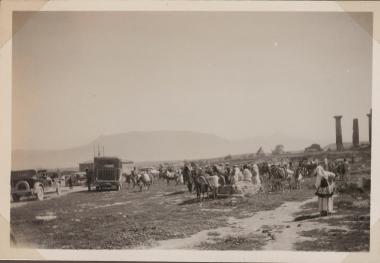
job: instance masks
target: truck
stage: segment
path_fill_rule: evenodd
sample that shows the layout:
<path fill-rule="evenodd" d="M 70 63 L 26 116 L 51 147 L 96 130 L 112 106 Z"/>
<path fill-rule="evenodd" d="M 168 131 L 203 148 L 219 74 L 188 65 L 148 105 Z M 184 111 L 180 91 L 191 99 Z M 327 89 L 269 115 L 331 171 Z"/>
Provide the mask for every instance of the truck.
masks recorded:
<path fill-rule="evenodd" d="M 37 200 L 43 200 L 45 194 L 50 192 L 54 192 L 58 195 L 62 194 L 58 175 L 56 178 L 45 169 L 30 169 L 28 170 L 19 170 L 11 171 L 11 197 L 14 202 L 18 202 L 21 197 L 32 196 L 37 198 Z"/>
<path fill-rule="evenodd" d="M 131 167 L 132 162 L 128 161 L 124 161 L 117 157 L 107 157 L 101 156 L 103 157 L 94 157 L 94 164 L 92 173 L 93 173 L 91 177 L 93 178 L 96 190 L 99 191 L 108 189 L 109 190 L 113 189 L 118 191 L 121 190 L 126 178 L 126 175 L 130 174 L 132 168 Z"/>

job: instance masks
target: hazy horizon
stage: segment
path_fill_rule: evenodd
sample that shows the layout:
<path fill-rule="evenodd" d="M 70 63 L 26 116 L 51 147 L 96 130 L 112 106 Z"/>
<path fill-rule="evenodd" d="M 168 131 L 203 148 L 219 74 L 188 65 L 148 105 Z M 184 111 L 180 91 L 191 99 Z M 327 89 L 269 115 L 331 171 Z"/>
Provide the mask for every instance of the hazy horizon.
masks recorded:
<path fill-rule="evenodd" d="M 109 134 L 101 134 L 94 138 L 89 141 L 84 142 L 81 144 L 68 147 L 58 148 L 39 148 L 31 149 L 15 148 L 11 150 L 16 151 L 25 151 L 23 150 L 30 151 L 54 151 L 65 150 L 79 147 L 84 146 L 91 144 L 95 141 L 103 137 L 109 137 L 134 133 L 162 133 L 166 132 L 171 133 L 189 133 L 209 135 L 213 136 L 230 141 L 242 141 L 259 138 L 278 137 L 286 137 L 294 139 L 296 138 L 286 134 L 278 133 L 276 132 L 271 134 L 263 135 L 257 135 L 249 137 L 241 138 L 226 138 L 215 134 L 204 132 L 199 132 L 187 130 L 148 130 L 145 131 L 133 130 L 125 132 L 120 132 Z M 310 138 L 304 137 L 296 137 L 300 140 L 308 140 L 318 144 L 322 147 L 328 146 L 327 145 L 335 142 L 335 138 L 333 141 L 321 140 L 317 141 Z M 360 143 L 366 143 L 370 141 L 366 138 L 360 139 Z M 343 140 L 343 143 L 352 143 L 352 140 Z M 283 143 L 286 149 L 289 145 Z M 265 149 L 270 151 L 271 149 Z M 290 150 L 294 152 L 294 149 Z M 309 146 L 308 144 L 304 147 Z M 304 150 L 300 148 L 299 150 Z"/>
<path fill-rule="evenodd" d="M 14 12 L 13 23 L 19 26 L 13 37 L 12 148 L 29 150 L 40 149 L 65 149 L 90 143 L 101 135 L 117 134 L 135 131 L 155 131 L 159 130 L 201 132 L 232 140 L 237 140 L 275 134 L 314 140 L 318 142 L 335 142 L 335 115 L 342 115 L 343 140 L 351 143 L 353 118 L 359 118 L 360 141 L 368 141 L 368 120 L 366 115 L 371 107 L 372 57 L 372 17 L 371 13 L 232 12 Z"/>

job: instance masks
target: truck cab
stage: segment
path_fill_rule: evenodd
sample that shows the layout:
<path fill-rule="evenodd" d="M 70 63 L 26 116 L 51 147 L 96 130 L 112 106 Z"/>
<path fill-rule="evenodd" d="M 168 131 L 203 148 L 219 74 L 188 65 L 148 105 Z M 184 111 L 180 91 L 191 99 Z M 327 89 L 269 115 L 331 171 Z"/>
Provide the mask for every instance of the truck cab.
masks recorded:
<path fill-rule="evenodd" d="M 97 191 L 109 189 L 107 190 L 121 190 L 123 184 L 126 178 L 123 175 L 123 163 L 121 159 L 116 157 L 106 157 L 95 157 L 94 160 L 93 176 L 95 185 Z"/>

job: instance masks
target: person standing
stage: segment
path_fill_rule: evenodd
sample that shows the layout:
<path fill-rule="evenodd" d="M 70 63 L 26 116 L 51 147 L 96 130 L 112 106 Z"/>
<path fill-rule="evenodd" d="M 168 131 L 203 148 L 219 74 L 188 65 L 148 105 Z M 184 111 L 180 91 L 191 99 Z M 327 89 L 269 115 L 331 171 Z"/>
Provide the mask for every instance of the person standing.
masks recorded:
<path fill-rule="evenodd" d="M 219 178 L 218 176 L 214 171 L 211 176 L 209 176 L 208 180 L 210 188 L 211 188 L 211 192 L 213 197 L 213 199 L 217 198 L 218 191 L 219 185 Z"/>
<path fill-rule="evenodd" d="M 261 183 L 262 179 L 261 181 L 258 165 L 255 163 L 253 166 L 253 178 L 254 184 L 258 187 L 259 191 L 263 191 L 264 190 Z"/>
<path fill-rule="evenodd" d="M 73 180 L 71 175 L 70 174 L 68 181 L 69 189 L 72 190 L 73 188 Z"/>
<path fill-rule="evenodd" d="M 244 177 L 244 181 L 248 181 L 252 182 L 252 174 L 250 170 L 249 170 L 247 165 L 244 165 L 243 175 Z"/>
<path fill-rule="evenodd" d="M 232 187 L 236 192 L 237 188 L 237 184 L 239 180 L 239 176 L 240 170 L 237 166 L 238 165 L 234 165 L 233 173 L 232 176 L 231 181 Z"/>
<path fill-rule="evenodd" d="M 325 171 L 329 171 L 329 166 L 327 156 L 324 158 L 324 169 Z"/>
<path fill-rule="evenodd" d="M 328 212 L 332 212 L 332 200 L 333 190 L 330 184 L 329 183 L 329 175 L 333 174 L 334 173 L 324 171 L 322 165 L 318 164 L 315 171 L 316 171 L 316 181 L 315 185 L 316 189 L 316 193 L 315 193 L 318 197 L 318 203 L 319 211 L 321 216 L 327 216 Z"/>
<path fill-rule="evenodd" d="M 86 174 L 87 183 L 88 191 L 91 191 L 91 186 L 92 180 L 90 179 L 92 179 L 88 168 L 85 170 Z"/>
<path fill-rule="evenodd" d="M 291 160 L 288 164 L 288 169 L 293 170 L 293 163 Z"/>
<path fill-rule="evenodd" d="M 226 171 L 225 176 L 225 180 L 226 184 L 229 184 L 227 185 L 231 184 L 231 178 L 232 174 L 231 167 L 230 168 L 229 163 L 226 163 L 226 167 L 225 169 Z"/>
<path fill-rule="evenodd" d="M 330 213 L 330 214 L 334 212 L 333 209 L 333 197 L 335 190 L 335 179 L 336 175 L 334 173 L 327 171 L 326 172 L 328 179 L 329 188 L 330 196 L 328 200 L 328 213 Z"/>
<path fill-rule="evenodd" d="M 344 163 L 343 161 L 344 169 L 344 176 L 346 183 L 350 183 L 350 171 L 349 162 L 345 157 L 344 159 Z"/>

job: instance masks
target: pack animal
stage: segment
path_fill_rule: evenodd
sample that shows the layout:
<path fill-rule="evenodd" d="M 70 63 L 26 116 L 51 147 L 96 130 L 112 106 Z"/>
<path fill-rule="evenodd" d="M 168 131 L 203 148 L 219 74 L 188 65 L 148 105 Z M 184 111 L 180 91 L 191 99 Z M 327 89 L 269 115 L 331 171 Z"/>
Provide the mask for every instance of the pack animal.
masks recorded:
<path fill-rule="evenodd" d="M 152 182 L 150 177 L 148 173 L 142 173 L 144 174 L 139 174 L 137 181 L 137 185 L 139 186 L 140 190 L 141 193 L 144 186 L 145 186 L 148 191 Z"/>

